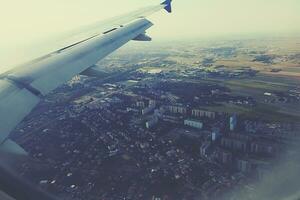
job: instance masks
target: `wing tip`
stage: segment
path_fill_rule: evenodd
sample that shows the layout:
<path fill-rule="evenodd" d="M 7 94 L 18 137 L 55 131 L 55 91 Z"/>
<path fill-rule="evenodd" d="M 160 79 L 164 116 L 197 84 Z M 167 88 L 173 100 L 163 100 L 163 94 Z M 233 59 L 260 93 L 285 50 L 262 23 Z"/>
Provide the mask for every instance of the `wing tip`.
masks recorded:
<path fill-rule="evenodd" d="M 173 12 L 172 11 L 172 0 L 166 0 L 162 3 L 160 4 L 165 6 L 164 9 L 169 13 Z"/>

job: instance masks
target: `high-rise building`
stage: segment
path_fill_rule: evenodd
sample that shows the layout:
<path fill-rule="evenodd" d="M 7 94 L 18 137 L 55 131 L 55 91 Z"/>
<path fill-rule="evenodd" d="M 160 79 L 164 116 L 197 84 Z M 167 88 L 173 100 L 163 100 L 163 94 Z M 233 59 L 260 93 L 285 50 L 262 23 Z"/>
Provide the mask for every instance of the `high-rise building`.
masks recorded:
<path fill-rule="evenodd" d="M 240 138 L 227 137 L 223 137 L 221 140 L 221 146 L 228 149 L 236 150 L 244 152 L 247 152 L 249 148 L 249 144 L 248 140 Z"/>
<path fill-rule="evenodd" d="M 152 106 L 154 106 L 155 107 L 156 105 L 156 101 L 154 100 L 150 100 L 149 103 L 149 107 Z"/>
<path fill-rule="evenodd" d="M 234 115 L 230 117 L 230 131 L 234 131 L 236 129 L 237 123 L 237 117 L 238 116 Z"/>
<path fill-rule="evenodd" d="M 251 153 L 264 154 L 269 154 L 269 155 L 273 154 L 277 152 L 279 148 L 278 145 L 275 144 L 270 142 L 264 141 L 255 141 L 250 144 L 250 149 Z"/>
<path fill-rule="evenodd" d="M 157 117 L 153 117 L 152 119 L 146 122 L 146 128 L 149 129 L 156 125 L 158 122 L 158 118 Z"/>
<path fill-rule="evenodd" d="M 144 108 L 145 107 L 145 103 L 142 101 L 137 101 L 136 104 L 137 107 Z"/>
<path fill-rule="evenodd" d="M 199 129 L 202 129 L 203 127 L 203 123 L 201 122 L 200 121 L 187 119 L 188 120 L 184 120 L 184 125 Z"/>
<path fill-rule="evenodd" d="M 143 109 L 142 110 L 142 115 L 144 115 L 148 114 L 154 110 L 156 106 L 156 101 L 154 100 L 150 100 L 149 102 L 149 106 Z"/>
<path fill-rule="evenodd" d="M 202 144 L 200 148 L 200 155 L 203 157 L 207 157 L 208 149 L 210 148 L 211 144 L 210 142 L 206 142 Z"/>
<path fill-rule="evenodd" d="M 214 112 L 207 111 L 196 109 L 192 109 L 192 116 L 197 117 L 206 117 L 212 119 L 214 119 L 216 117 L 216 113 Z"/>
<path fill-rule="evenodd" d="M 168 111 L 175 114 L 179 113 L 180 114 L 187 114 L 187 108 L 183 106 L 179 105 L 177 107 L 177 105 L 175 106 L 169 106 L 167 107 Z"/>
<path fill-rule="evenodd" d="M 237 169 L 242 172 L 246 173 L 251 171 L 252 168 L 251 163 L 247 160 L 241 159 L 237 159 Z"/>
<path fill-rule="evenodd" d="M 212 138 L 212 142 L 215 142 L 221 135 L 219 131 L 212 131 L 211 138 L 212 136 L 211 140 Z"/>
<path fill-rule="evenodd" d="M 227 164 L 232 164 L 233 162 L 233 156 L 231 152 L 229 151 L 225 151 L 227 150 L 220 149 L 217 153 L 217 157 L 218 161 L 224 164 L 229 165 Z"/>
<path fill-rule="evenodd" d="M 142 115 L 146 115 L 152 112 L 155 108 L 155 106 L 154 105 L 150 105 L 150 106 L 143 109 L 142 110 Z"/>

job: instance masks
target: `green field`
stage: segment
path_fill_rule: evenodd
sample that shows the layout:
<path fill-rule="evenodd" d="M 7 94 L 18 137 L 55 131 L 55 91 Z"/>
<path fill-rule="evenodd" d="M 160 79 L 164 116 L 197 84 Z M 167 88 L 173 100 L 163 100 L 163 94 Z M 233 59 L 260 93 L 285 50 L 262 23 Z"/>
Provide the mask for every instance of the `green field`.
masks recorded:
<path fill-rule="evenodd" d="M 210 106 L 202 107 L 202 109 L 205 109 L 211 111 L 229 113 L 231 114 L 236 113 L 242 116 L 253 119 L 260 119 L 266 121 L 287 122 L 300 122 L 300 116 L 297 116 L 289 114 L 282 113 L 278 107 L 265 104 L 261 103 L 254 107 L 247 107 L 239 106 L 231 104 L 225 104 L 225 103 L 220 106 Z"/>
<path fill-rule="evenodd" d="M 275 92 L 286 92 L 298 85 L 296 80 L 290 79 L 284 79 L 276 78 L 269 76 L 260 75 L 251 79 L 246 79 L 224 80 L 216 79 L 200 80 L 199 83 L 216 83 L 228 87 L 231 91 L 231 95 L 250 96 L 255 99 L 259 103 L 254 107 L 247 107 L 224 103 L 222 106 L 218 106 L 204 107 L 206 109 L 213 111 L 229 113 L 237 113 L 245 116 L 251 118 L 257 118 L 268 121 L 295 122 L 300 122 L 300 108 L 298 104 L 268 104 L 264 103 L 266 96 L 263 94 L 266 92 L 274 93 Z"/>

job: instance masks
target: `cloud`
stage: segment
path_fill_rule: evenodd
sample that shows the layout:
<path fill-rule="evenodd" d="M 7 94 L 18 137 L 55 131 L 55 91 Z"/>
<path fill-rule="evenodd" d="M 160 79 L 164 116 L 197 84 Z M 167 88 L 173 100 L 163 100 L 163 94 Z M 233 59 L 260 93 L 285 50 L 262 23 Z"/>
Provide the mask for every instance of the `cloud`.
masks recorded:
<path fill-rule="evenodd" d="M 275 163 L 275 167 L 266 174 L 263 179 L 253 185 L 254 189 L 247 193 L 244 190 L 239 192 L 238 190 L 236 193 L 236 199 L 249 200 L 299 200 L 300 198 L 300 153 L 300 147 L 294 147 L 288 150 L 288 153 L 284 154 L 282 158 Z"/>

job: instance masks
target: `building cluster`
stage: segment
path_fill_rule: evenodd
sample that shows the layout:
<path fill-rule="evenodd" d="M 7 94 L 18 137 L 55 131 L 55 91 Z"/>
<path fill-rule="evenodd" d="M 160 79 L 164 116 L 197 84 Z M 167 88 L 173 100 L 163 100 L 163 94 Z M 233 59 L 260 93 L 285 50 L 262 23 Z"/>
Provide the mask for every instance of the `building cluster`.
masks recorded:
<path fill-rule="evenodd" d="M 103 84 L 102 80 L 91 79 L 81 80 L 77 77 L 70 85 L 62 87 L 45 99 L 37 109 L 23 123 L 17 130 L 14 137 L 40 164 L 25 163 L 21 171 L 22 176 L 33 177 L 33 181 L 50 192 L 54 192 L 64 197 L 68 193 L 71 199 L 105 199 L 109 200 L 122 199 L 212 199 L 225 193 L 237 185 L 248 182 L 246 175 L 255 175 L 259 180 L 272 165 L 272 159 L 282 151 L 284 143 L 294 138 L 293 126 L 288 123 L 268 123 L 257 120 L 251 120 L 237 114 L 214 111 L 203 107 L 223 102 L 248 106 L 255 103 L 251 98 L 230 96 L 225 88 L 210 84 L 201 84 L 201 92 L 198 87 L 190 86 L 195 89 L 186 91 L 186 86 L 190 84 L 173 78 L 177 72 L 161 73 L 157 75 L 126 71 L 111 78 L 109 83 Z M 246 74 L 250 75 L 254 72 L 250 70 L 244 70 L 239 72 L 223 73 L 220 67 L 220 71 L 212 71 L 208 74 L 230 76 L 236 74 Z M 234 53 L 234 49 L 228 49 L 226 55 Z M 161 79 L 171 78 L 173 81 L 165 81 L 163 85 Z M 205 60 L 208 66 L 214 60 Z M 32 176 L 34 169 L 38 172 Z M 167 61 L 164 65 L 170 65 Z"/>

